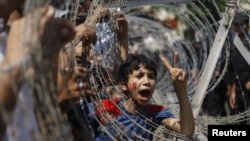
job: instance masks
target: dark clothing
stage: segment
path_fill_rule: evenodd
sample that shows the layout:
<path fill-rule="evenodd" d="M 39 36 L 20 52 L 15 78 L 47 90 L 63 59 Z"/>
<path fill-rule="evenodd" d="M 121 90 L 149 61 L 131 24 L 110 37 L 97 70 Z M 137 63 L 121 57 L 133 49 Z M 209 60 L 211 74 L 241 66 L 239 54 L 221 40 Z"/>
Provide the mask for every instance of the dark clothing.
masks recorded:
<path fill-rule="evenodd" d="M 226 73 L 225 74 L 223 78 L 217 87 L 212 91 L 207 94 L 204 100 L 202 107 L 204 112 L 209 115 L 212 116 L 226 116 L 225 103 L 227 100 L 226 94 L 227 90 L 227 85 L 235 83 L 236 85 L 236 102 L 238 106 L 236 109 L 231 109 L 230 114 L 237 114 L 237 113 L 245 111 L 249 104 L 248 92 L 246 91 L 245 86 L 246 82 L 250 81 L 250 67 L 247 62 L 235 46 L 231 42 L 230 58 Z M 250 46 L 248 41 L 244 39 L 243 43 L 250 51 Z M 224 64 L 226 60 L 223 60 L 222 65 L 220 65 L 224 67 Z M 232 36 L 234 34 L 230 34 L 231 41 L 233 39 Z"/>
<path fill-rule="evenodd" d="M 250 101 L 249 96 L 250 94 L 248 90 L 246 90 L 245 86 L 248 81 L 250 81 L 250 67 L 246 60 L 245 59 L 238 50 L 236 46 L 232 43 L 231 53 L 229 67 L 227 74 L 225 77 L 226 83 L 229 84 L 235 83 L 236 87 L 236 99 L 237 107 L 236 109 L 232 109 L 231 114 L 236 114 L 242 112 L 243 112 L 249 107 Z M 243 39 L 242 40 L 241 38 L 242 42 L 249 52 L 250 50 L 250 45 L 248 40 L 249 36 L 249 34 L 247 33 L 245 34 L 248 36 Z M 232 35 L 234 34 L 231 34 L 231 41 L 233 40 Z"/>
<path fill-rule="evenodd" d="M 232 65 L 235 76 L 235 77 L 231 79 L 233 79 L 237 81 L 239 81 L 239 86 L 246 94 L 249 93 L 245 88 L 246 83 L 249 81 L 250 81 L 250 66 L 245 59 L 238 50 L 235 45 L 234 45 L 232 49 L 231 50 L 231 65 Z M 250 50 L 250 46 L 248 38 L 250 37 L 249 34 L 246 34 L 247 38 L 246 36 L 242 41 L 244 45 L 247 49 L 249 52 Z"/>

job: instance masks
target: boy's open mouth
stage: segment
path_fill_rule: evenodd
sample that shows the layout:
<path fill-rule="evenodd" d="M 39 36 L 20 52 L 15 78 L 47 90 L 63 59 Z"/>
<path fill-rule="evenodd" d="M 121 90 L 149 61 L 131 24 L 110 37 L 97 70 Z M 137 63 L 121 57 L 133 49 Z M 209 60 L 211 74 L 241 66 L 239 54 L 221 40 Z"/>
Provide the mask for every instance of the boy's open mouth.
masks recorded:
<path fill-rule="evenodd" d="M 150 93 L 151 95 L 150 90 L 142 90 L 140 91 L 139 92 L 139 93 L 142 99 L 144 100 L 148 100 L 150 97 Z"/>

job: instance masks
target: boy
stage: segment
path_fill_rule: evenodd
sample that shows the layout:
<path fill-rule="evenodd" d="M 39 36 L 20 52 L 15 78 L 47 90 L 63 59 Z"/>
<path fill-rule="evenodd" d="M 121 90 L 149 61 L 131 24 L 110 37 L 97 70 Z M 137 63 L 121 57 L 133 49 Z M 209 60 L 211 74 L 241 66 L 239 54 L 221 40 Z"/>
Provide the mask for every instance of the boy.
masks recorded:
<path fill-rule="evenodd" d="M 124 98 L 106 99 L 87 105 L 84 108 L 88 115 L 93 125 L 96 121 L 102 124 L 104 128 L 100 128 L 96 130 L 96 140 L 103 141 L 117 139 L 126 140 L 130 139 L 139 140 L 152 140 L 153 136 L 152 132 L 156 129 L 159 124 L 163 124 L 166 128 L 189 137 L 193 136 L 194 130 L 194 120 L 190 104 L 188 100 L 187 93 L 186 76 L 184 71 L 178 67 L 178 53 L 175 53 L 174 63 L 174 67 L 168 64 L 165 57 L 161 57 L 161 59 L 171 75 L 176 92 L 180 105 L 180 121 L 168 110 L 162 106 L 158 105 L 153 105 L 149 103 L 156 86 L 156 75 L 157 77 L 156 65 L 154 62 L 143 55 L 131 55 L 125 62 L 120 65 L 118 73 L 121 88 L 126 96 Z"/>

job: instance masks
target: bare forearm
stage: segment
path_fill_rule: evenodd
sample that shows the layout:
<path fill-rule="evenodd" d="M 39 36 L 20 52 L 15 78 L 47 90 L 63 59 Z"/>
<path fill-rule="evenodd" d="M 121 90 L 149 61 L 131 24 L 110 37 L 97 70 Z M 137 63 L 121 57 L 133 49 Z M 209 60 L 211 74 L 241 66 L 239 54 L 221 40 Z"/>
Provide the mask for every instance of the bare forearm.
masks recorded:
<path fill-rule="evenodd" d="M 18 67 L 14 68 L 11 70 L 4 70 L 8 65 L 4 61 L 0 64 L 0 68 L 2 68 L 2 72 L 0 74 L 0 79 L 2 83 L 0 83 L 0 103 L 4 108 L 8 110 L 12 110 L 15 106 L 16 100 L 16 94 L 20 87 L 21 83 L 19 79 L 20 72 L 20 68 Z"/>
<path fill-rule="evenodd" d="M 120 53 L 122 60 L 125 61 L 128 57 L 128 37 L 126 37 L 118 39 Z"/>
<path fill-rule="evenodd" d="M 182 134 L 189 136 L 192 136 L 194 132 L 195 127 L 193 114 L 192 111 L 190 103 L 187 95 L 185 91 L 181 91 L 184 93 L 180 95 L 182 96 L 180 97 L 178 97 L 180 106 L 180 120 L 181 130 Z"/>
<path fill-rule="evenodd" d="M 18 77 L 20 73 L 20 69 L 18 68 L 17 68 L 10 71 L 4 71 L 0 73 L 0 81 L 1 79 L 0 88 L 0 127 L 0 139 L 2 138 L 5 132 L 6 128 L 6 121 L 5 121 L 3 116 L 6 114 L 10 114 L 13 111 L 16 104 L 16 94 L 21 85 L 19 81 L 17 81 Z M 0 65 L 0 68 L 4 69 L 6 65 L 4 64 L 7 64 L 3 61 Z"/>

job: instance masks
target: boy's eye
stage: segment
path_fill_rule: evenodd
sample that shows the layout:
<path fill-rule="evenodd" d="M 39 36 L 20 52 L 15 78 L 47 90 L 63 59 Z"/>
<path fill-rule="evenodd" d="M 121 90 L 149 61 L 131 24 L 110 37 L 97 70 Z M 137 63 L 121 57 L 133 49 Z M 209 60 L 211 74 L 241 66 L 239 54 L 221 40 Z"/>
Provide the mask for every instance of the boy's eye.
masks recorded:
<path fill-rule="evenodd" d="M 155 75 L 152 73 L 153 74 L 149 74 L 149 78 L 154 79 L 155 79 Z"/>
<path fill-rule="evenodd" d="M 135 75 L 136 78 L 140 78 L 145 77 L 143 76 L 147 74 L 139 74 Z M 153 74 L 148 74 L 148 78 L 153 79 L 155 79 L 155 75 L 152 73 Z"/>
<path fill-rule="evenodd" d="M 138 74 L 134 77 L 139 78 L 143 77 L 143 74 Z"/>

